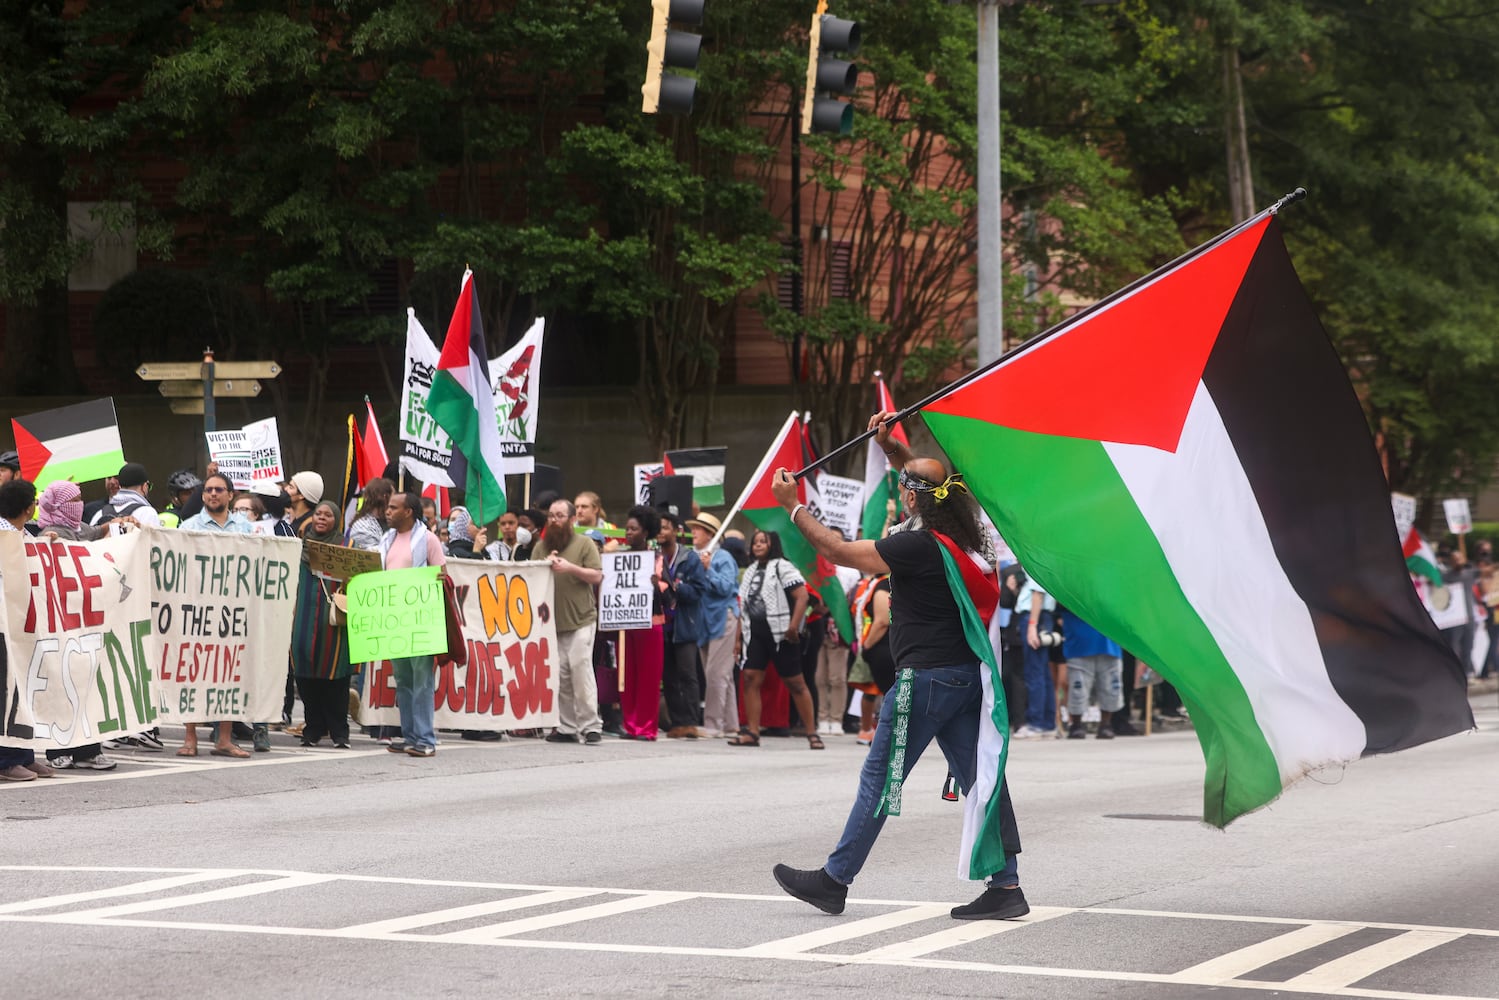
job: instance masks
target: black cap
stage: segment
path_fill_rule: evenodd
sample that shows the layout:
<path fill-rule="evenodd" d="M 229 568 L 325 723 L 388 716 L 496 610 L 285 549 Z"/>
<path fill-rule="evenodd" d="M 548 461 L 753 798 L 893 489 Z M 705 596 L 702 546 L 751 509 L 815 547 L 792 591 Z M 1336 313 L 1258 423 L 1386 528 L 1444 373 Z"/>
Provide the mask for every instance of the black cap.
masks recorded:
<path fill-rule="evenodd" d="M 0 467 L 8 467 L 20 473 L 21 467 L 18 452 L 11 450 L 0 454 Z"/>
<path fill-rule="evenodd" d="M 144 465 L 137 463 L 126 463 L 120 470 L 117 479 L 121 488 L 132 488 L 145 485 L 149 479 L 147 471 Z"/>

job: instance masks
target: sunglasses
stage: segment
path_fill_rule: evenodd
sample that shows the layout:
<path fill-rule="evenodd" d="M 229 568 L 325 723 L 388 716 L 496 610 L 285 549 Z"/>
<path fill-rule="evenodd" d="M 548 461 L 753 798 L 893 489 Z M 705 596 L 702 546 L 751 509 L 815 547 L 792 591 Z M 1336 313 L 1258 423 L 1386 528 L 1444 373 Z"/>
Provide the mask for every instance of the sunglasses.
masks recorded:
<path fill-rule="evenodd" d="M 206 494 L 209 493 L 226 493 L 230 491 L 226 489 L 227 488 L 206 486 L 201 491 Z"/>

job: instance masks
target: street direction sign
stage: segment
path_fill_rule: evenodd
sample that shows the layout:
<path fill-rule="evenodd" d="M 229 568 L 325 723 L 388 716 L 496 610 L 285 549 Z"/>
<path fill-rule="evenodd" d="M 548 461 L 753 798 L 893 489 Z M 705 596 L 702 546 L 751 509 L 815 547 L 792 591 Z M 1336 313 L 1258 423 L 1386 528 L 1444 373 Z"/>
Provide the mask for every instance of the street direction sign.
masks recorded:
<path fill-rule="evenodd" d="M 183 415 L 204 415 L 204 398 L 171 398 L 170 407 L 174 414 Z"/>
<path fill-rule="evenodd" d="M 202 362 L 148 362 L 140 365 L 135 372 L 142 380 L 153 381 L 202 379 Z M 228 361 L 214 363 L 214 374 L 217 379 L 244 379 L 275 378 L 282 372 L 281 366 L 273 361 Z"/>
<path fill-rule="evenodd" d="M 214 372 L 216 378 L 245 380 L 263 378 L 275 378 L 283 371 L 275 361 L 228 361 L 215 363 Z"/>
<path fill-rule="evenodd" d="M 213 394 L 216 398 L 233 397 L 255 397 L 263 390 L 259 381 L 242 379 L 232 380 L 216 380 L 213 384 Z M 203 398 L 203 382 L 199 380 L 174 380 L 160 382 L 159 389 L 161 395 L 171 398 Z"/>
<path fill-rule="evenodd" d="M 202 378 L 202 362 L 156 362 L 143 364 L 136 369 L 136 375 L 146 381 L 198 379 Z"/>

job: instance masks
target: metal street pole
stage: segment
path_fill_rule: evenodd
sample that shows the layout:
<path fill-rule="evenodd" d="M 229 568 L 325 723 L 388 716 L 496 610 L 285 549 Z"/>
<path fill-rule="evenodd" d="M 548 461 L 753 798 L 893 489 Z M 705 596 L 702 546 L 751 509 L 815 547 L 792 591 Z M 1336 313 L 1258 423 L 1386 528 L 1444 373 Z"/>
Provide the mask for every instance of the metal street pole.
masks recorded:
<path fill-rule="evenodd" d="M 993 362 L 1003 353 L 1000 147 L 999 36 L 999 0 L 977 0 L 977 49 L 978 170 L 977 185 L 978 217 L 978 362 L 980 366 Z"/>

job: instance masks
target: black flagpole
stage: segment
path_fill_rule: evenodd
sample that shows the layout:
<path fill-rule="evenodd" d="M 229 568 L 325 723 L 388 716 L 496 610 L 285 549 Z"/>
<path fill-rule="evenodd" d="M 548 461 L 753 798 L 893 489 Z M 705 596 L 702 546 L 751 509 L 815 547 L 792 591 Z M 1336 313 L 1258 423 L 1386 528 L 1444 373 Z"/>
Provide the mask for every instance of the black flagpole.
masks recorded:
<path fill-rule="evenodd" d="M 969 372 L 894 415 L 886 424 L 898 424 L 932 403 L 984 375 L 1018 355 L 1088 319 L 1092 315 L 1164 274 L 1238 234 L 1268 216 L 1274 217 L 1286 206 L 1307 198 L 1307 189 L 1299 187 L 1278 200 L 1268 208 L 1226 230 L 1175 259 L 1113 292 L 1076 314 L 1060 322 L 1004 353 L 993 361 Z M 866 430 L 854 438 L 820 457 L 792 475 L 798 480 L 873 437 L 876 430 Z"/>

